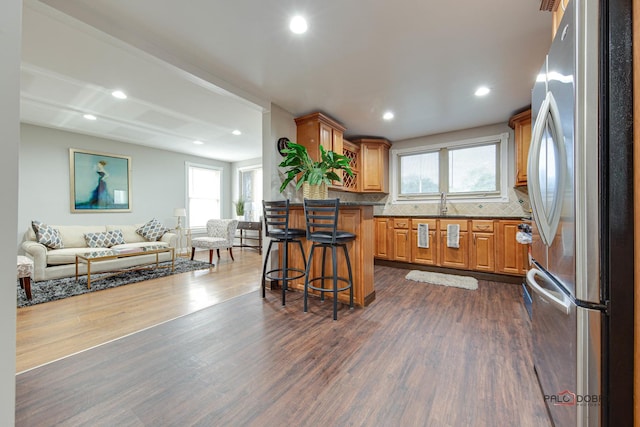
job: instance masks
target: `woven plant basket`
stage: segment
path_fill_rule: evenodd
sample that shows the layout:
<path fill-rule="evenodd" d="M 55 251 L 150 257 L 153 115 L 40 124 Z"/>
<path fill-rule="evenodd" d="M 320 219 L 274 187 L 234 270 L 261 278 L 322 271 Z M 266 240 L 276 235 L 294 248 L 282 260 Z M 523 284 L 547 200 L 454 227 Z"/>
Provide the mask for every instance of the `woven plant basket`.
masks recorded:
<path fill-rule="evenodd" d="M 304 182 L 302 187 L 303 191 L 303 197 L 306 199 L 328 199 L 328 186 L 324 183 L 317 185 L 311 185 L 307 182 Z"/>

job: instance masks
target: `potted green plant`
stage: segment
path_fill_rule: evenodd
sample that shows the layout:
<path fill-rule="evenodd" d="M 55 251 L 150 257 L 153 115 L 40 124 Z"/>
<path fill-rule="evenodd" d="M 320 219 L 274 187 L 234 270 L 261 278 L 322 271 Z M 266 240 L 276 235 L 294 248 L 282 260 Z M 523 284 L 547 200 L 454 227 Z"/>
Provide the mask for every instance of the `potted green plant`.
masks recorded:
<path fill-rule="evenodd" d="M 233 204 L 235 204 L 235 208 L 236 214 L 238 217 L 243 217 L 245 212 L 245 203 L 244 199 L 240 198 Z"/>
<path fill-rule="evenodd" d="M 296 189 L 303 188 L 304 198 L 327 198 L 327 187 L 333 181 L 341 181 L 341 177 L 335 171 L 342 170 L 350 176 L 354 176 L 349 164 L 349 159 L 345 156 L 332 151 L 326 151 L 323 146 L 320 146 L 320 161 L 314 161 L 308 154 L 306 147 L 292 142 L 288 142 L 287 147 L 281 151 L 285 156 L 278 167 L 288 168 L 286 171 L 286 177 L 280 188 L 280 192 L 283 192 L 287 185 L 297 177 Z"/>

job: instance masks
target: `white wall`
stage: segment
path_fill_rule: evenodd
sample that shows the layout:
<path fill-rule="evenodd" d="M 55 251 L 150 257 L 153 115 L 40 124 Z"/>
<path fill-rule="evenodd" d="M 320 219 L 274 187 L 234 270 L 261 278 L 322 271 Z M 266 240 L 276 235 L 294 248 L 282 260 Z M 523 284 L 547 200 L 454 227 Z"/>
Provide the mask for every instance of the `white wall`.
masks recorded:
<path fill-rule="evenodd" d="M 154 217 L 171 227 L 175 226 L 176 219 L 173 215 L 174 208 L 186 206 L 186 185 L 185 162 L 223 167 L 222 183 L 223 187 L 222 217 L 232 217 L 232 176 L 230 163 L 136 145 L 85 135 L 31 125 L 22 124 L 19 171 L 19 217 L 17 239 L 19 245 L 31 221 L 35 219 L 50 224 L 59 225 L 128 224 L 145 222 Z M 125 213 L 70 213 L 69 148 L 131 156 L 132 211 Z"/>
<path fill-rule="evenodd" d="M 0 181 L 4 183 L 2 191 L 2 202 L 0 206 L 0 231 L 4 235 L 14 235 L 17 229 L 18 213 L 18 163 L 20 139 L 19 116 L 19 96 L 20 80 L 19 76 L 21 37 L 21 22 L 22 2 L 18 0 L 7 0 L 2 2 L 2 13 L 0 13 L 0 50 L 2 57 L 0 64 L 0 143 L 2 150 L 0 161 Z M 15 258 L 15 243 L 10 239 L 3 239 L 0 247 L 0 291 L 0 426 L 14 426 L 15 414 L 15 377 L 16 327 L 16 268 L 13 262 Z"/>
<path fill-rule="evenodd" d="M 263 194 L 264 200 L 282 200 L 288 197 L 293 199 L 295 195 L 290 194 L 286 190 L 283 195 L 278 190 L 284 178 L 280 175 L 277 165 L 281 162 L 282 158 L 277 149 L 277 140 L 282 137 L 287 137 L 292 141 L 296 141 L 296 126 L 293 114 L 272 103 L 270 112 L 265 113 L 263 120 Z"/>

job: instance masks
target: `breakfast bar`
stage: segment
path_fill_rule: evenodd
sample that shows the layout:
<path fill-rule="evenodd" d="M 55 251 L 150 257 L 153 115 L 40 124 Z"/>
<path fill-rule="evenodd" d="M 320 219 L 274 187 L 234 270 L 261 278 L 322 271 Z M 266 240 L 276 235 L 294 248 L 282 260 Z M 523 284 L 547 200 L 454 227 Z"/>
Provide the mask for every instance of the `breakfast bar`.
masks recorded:
<path fill-rule="evenodd" d="M 347 245 L 352 266 L 354 285 L 354 304 L 360 306 L 365 306 L 371 303 L 375 298 L 375 293 L 373 276 L 374 264 L 374 236 L 373 207 L 380 203 L 368 202 L 340 202 L 338 229 L 356 234 L 356 239 Z M 295 228 L 305 229 L 304 209 L 302 203 L 291 203 L 290 208 L 290 227 Z M 289 251 L 289 267 L 304 269 L 304 263 L 301 255 L 296 251 Z M 348 276 L 346 264 L 343 256 L 339 256 L 338 269 L 338 275 L 344 277 Z M 314 264 L 311 271 L 312 276 L 319 276 L 321 269 L 321 257 L 314 257 Z M 289 288 L 304 290 L 304 277 L 289 283 Z M 348 304 L 349 298 L 348 291 L 340 293 L 339 300 Z M 306 254 L 308 257 L 311 244 L 303 239 Z M 327 256 L 326 271 L 330 272 L 332 268 L 330 258 Z M 330 282 L 325 285 L 331 287 Z"/>

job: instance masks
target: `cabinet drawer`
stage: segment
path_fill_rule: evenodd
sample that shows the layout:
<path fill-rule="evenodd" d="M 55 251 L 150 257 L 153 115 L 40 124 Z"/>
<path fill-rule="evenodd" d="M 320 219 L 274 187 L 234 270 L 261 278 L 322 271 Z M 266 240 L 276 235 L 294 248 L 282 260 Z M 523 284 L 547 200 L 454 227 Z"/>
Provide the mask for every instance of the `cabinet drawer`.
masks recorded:
<path fill-rule="evenodd" d="M 393 228 L 408 229 L 409 227 L 409 219 L 407 218 L 394 218 L 393 223 Z"/>
<path fill-rule="evenodd" d="M 449 224 L 459 224 L 460 226 L 460 231 L 467 231 L 468 229 L 468 221 L 466 220 L 449 220 L 441 219 L 440 222 L 440 230 L 446 231 Z"/>
<path fill-rule="evenodd" d="M 436 230 L 437 224 L 437 220 L 435 219 L 411 219 L 411 227 L 413 230 L 417 230 L 418 226 L 418 224 L 428 224 L 429 228 L 429 230 Z"/>
<path fill-rule="evenodd" d="M 493 232 L 494 230 L 494 224 L 493 220 L 473 220 L 472 223 L 472 231 L 477 232 Z"/>

